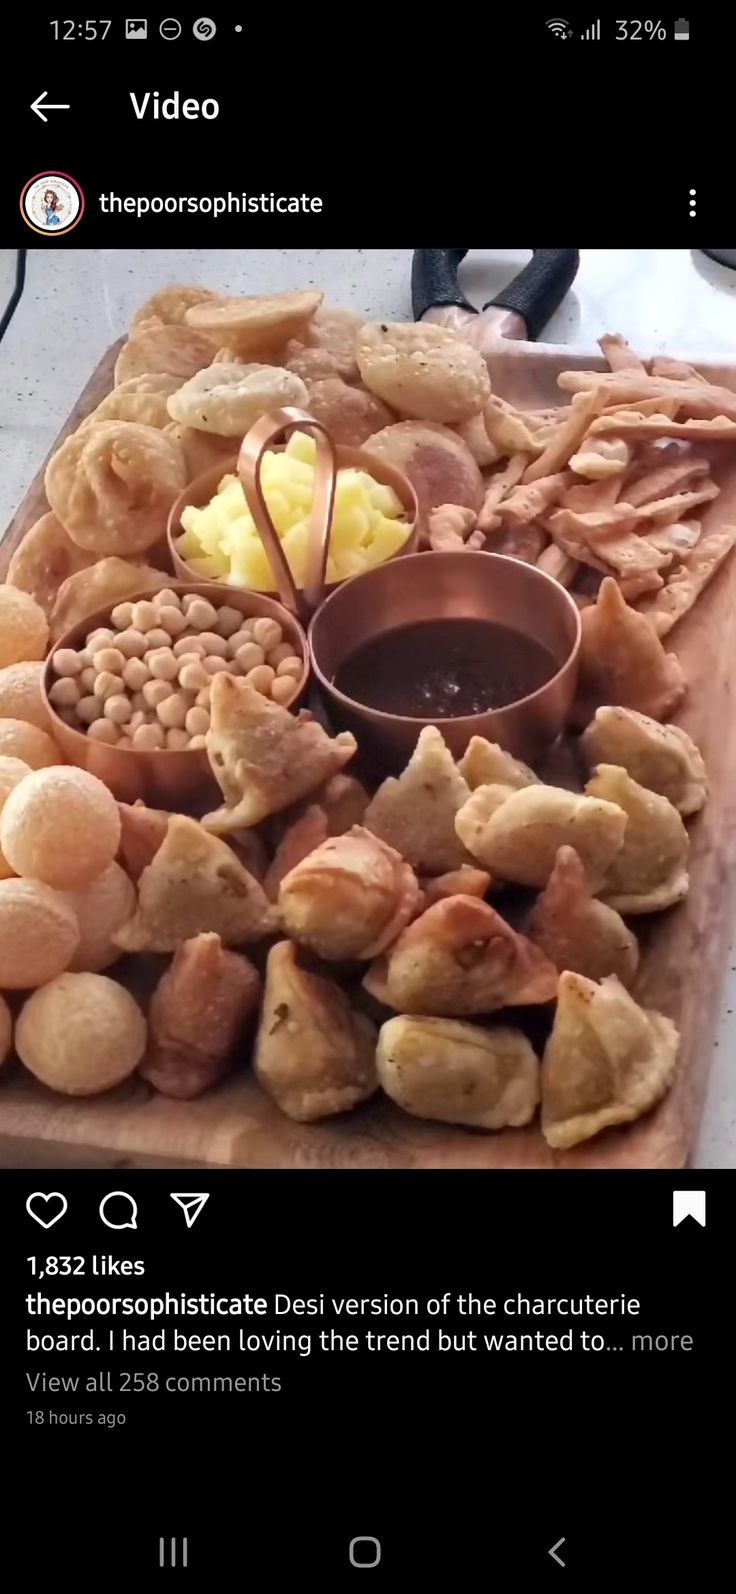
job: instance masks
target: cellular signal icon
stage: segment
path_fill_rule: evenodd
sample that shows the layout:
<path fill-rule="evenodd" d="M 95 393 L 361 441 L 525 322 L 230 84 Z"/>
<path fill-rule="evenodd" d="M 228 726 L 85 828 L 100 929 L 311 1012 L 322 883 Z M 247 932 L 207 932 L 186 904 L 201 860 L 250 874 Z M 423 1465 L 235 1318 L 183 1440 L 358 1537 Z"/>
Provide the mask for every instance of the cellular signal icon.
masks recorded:
<path fill-rule="evenodd" d="M 587 30 L 583 31 L 580 36 L 582 40 L 600 40 L 601 36 L 601 22 L 598 20 L 589 26 Z"/>

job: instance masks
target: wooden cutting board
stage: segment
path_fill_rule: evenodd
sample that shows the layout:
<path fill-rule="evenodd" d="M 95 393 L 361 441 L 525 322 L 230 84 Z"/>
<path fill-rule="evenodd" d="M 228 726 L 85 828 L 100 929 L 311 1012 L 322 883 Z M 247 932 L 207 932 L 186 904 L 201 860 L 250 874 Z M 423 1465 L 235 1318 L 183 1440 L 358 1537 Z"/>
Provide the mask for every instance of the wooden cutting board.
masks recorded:
<path fill-rule="evenodd" d="M 703 812 L 691 824 L 691 890 L 685 904 L 636 927 L 644 946 L 636 998 L 672 1017 L 681 1031 L 681 1060 L 675 1084 L 661 1106 L 629 1128 L 610 1131 L 564 1154 L 550 1151 L 537 1126 L 487 1135 L 414 1120 L 380 1098 L 349 1114 L 314 1125 L 298 1125 L 283 1117 L 247 1073 L 191 1102 L 176 1102 L 153 1093 L 137 1080 L 101 1097 L 78 1100 L 61 1098 L 13 1069 L 0 1085 L 0 1166 L 176 1166 L 362 1168 L 396 1167 L 521 1168 L 583 1167 L 676 1168 L 685 1164 L 700 1116 L 712 1051 L 719 995 L 732 920 L 736 849 L 736 672 L 731 661 L 731 636 L 736 604 L 736 554 L 732 556 L 672 637 L 690 685 L 685 707 L 676 720 L 699 741 L 709 774 L 712 794 Z M 495 390 L 529 406 L 559 401 L 557 372 L 573 365 L 601 365 L 595 357 L 569 349 L 511 345 L 490 362 Z M 25 531 L 47 508 L 40 469 L 0 545 L 0 580 Z M 52 453 L 110 389 L 118 343 L 102 359 L 56 441 Z M 718 475 L 723 491 L 702 517 L 707 526 L 736 522 L 736 464 Z M 736 389 L 736 369 L 701 365 L 711 379 Z"/>

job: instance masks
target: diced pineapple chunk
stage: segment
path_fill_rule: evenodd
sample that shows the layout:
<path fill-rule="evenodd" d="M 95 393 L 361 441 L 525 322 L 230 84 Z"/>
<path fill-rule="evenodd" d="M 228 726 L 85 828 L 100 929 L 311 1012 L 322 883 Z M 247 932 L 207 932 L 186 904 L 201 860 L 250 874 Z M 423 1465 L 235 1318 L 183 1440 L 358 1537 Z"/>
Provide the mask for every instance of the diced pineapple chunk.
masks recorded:
<path fill-rule="evenodd" d="M 366 550 L 371 566 L 385 561 L 401 548 L 407 539 L 408 531 L 406 525 L 397 522 L 382 516 L 372 527 L 371 538 Z"/>

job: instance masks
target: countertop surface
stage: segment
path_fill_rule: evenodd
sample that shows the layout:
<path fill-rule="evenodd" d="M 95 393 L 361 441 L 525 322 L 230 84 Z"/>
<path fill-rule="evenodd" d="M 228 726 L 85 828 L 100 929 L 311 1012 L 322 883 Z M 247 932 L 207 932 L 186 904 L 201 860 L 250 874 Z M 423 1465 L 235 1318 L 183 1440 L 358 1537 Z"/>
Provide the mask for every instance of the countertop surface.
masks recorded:
<path fill-rule="evenodd" d="M 0 348 L 0 536 L 80 391 L 108 345 L 121 335 L 133 310 L 155 290 L 169 282 L 199 282 L 222 292 L 248 293 L 318 285 L 332 303 L 390 319 L 411 319 L 410 278 L 411 250 L 56 250 L 29 249 L 26 288 Z M 690 250 L 582 250 L 579 273 L 572 291 L 545 330 L 545 341 L 594 350 L 596 338 L 606 330 L 624 334 L 639 351 L 736 358 L 736 273 Z M 736 947 L 730 946 L 719 1027 L 706 1105 L 692 1166 L 707 1168 L 736 1168 L 736 1073 L 733 1062 L 736 1003 Z M 474 251 L 463 267 L 462 284 L 467 297 L 479 305 L 491 298 L 529 257 L 529 251 Z M 11 293 L 15 269 L 15 251 L 0 250 L 0 314 Z"/>

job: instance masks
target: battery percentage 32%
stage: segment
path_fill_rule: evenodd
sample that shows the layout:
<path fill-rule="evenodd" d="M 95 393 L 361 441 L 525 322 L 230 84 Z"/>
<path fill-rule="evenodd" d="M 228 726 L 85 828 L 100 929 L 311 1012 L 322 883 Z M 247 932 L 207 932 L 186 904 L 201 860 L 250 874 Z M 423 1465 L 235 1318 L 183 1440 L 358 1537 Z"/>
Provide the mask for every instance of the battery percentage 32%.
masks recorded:
<path fill-rule="evenodd" d="M 667 36 L 667 28 L 661 20 L 634 20 L 616 19 L 616 40 L 665 40 Z"/>

